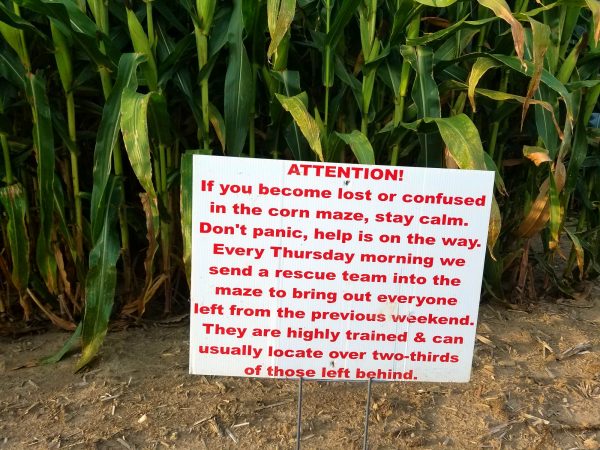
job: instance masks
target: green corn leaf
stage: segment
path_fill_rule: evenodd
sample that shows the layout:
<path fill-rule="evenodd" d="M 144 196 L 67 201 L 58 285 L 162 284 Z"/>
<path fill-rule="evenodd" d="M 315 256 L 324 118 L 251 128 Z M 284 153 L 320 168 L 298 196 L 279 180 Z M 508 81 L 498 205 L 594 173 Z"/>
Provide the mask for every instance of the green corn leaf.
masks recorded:
<path fill-rule="evenodd" d="M 295 15 L 296 4 L 296 0 L 267 0 L 268 27 L 271 39 L 267 52 L 267 58 L 271 58 L 275 53 L 286 34 L 287 34 Z"/>
<path fill-rule="evenodd" d="M 327 33 L 325 45 L 331 48 L 335 48 L 340 40 L 348 23 L 355 13 L 362 0 L 344 0 L 343 2 L 339 2 L 340 6 L 337 10 L 328 34 Z"/>
<path fill-rule="evenodd" d="M 164 18 L 164 22 L 175 28 L 179 33 L 184 34 L 188 32 L 187 28 L 170 8 L 172 6 L 177 7 L 178 5 L 170 2 L 166 2 L 154 1 L 152 7 Z"/>
<path fill-rule="evenodd" d="M 448 61 L 457 58 L 462 52 L 466 48 L 471 44 L 474 37 L 479 33 L 479 29 L 467 28 L 461 30 L 461 33 L 457 34 L 456 39 L 446 39 L 435 52 L 434 59 L 434 63 L 436 64 L 441 61 Z M 456 69 L 456 65 L 449 68 L 444 68 L 444 72 L 449 72 L 453 69 Z M 465 78 L 458 77 L 458 79 L 463 79 Z"/>
<path fill-rule="evenodd" d="M 425 45 L 432 42 L 445 38 L 462 28 L 464 24 L 468 17 L 466 14 L 465 16 L 455 23 L 443 29 L 433 33 L 424 34 L 423 36 L 419 37 L 406 38 L 406 45 L 411 46 Z"/>
<path fill-rule="evenodd" d="M 589 80 L 573 81 L 565 84 L 565 85 L 569 91 L 574 92 L 572 91 L 578 90 L 582 88 L 593 88 L 599 85 L 600 85 L 600 79 L 596 79 L 592 80 Z"/>
<path fill-rule="evenodd" d="M 109 57 L 101 52 L 97 43 L 99 37 L 106 47 L 110 47 L 111 43 L 109 39 L 100 32 L 94 22 L 84 13 L 79 8 L 76 3 L 71 0 L 54 0 L 50 1 L 34 0 L 14 0 L 19 5 L 44 16 L 52 18 L 62 24 L 61 32 L 65 33 L 70 31 L 70 37 L 78 47 L 82 49 L 95 64 L 97 68 L 104 67 L 111 69 L 115 66 Z"/>
<path fill-rule="evenodd" d="M 565 84 L 570 80 L 572 74 L 576 67 L 578 59 L 581 53 L 585 51 L 585 47 L 587 47 L 587 36 L 579 39 L 579 41 L 562 63 L 557 75 L 557 79 L 561 82 Z"/>
<path fill-rule="evenodd" d="M 550 109 L 546 107 L 542 103 L 534 105 L 536 130 L 539 136 L 542 140 L 545 146 L 549 151 L 552 159 L 557 154 L 559 147 L 559 137 L 562 133 L 556 124 L 555 111 L 559 111 L 558 95 L 553 91 L 544 85 L 540 85 L 534 97 L 537 102 L 543 102 L 550 105 Z"/>
<path fill-rule="evenodd" d="M 308 142 L 310 147 L 319 158 L 320 161 L 324 161 L 324 159 L 321 142 L 321 135 L 318 124 L 313 117 L 309 114 L 306 106 L 302 99 L 303 93 L 293 97 L 286 97 L 279 94 L 275 95 L 285 110 L 291 114 L 295 122 Z"/>
<path fill-rule="evenodd" d="M 491 157 L 485 150 L 483 154 L 485 163 L 487 170 L 494 171 L 496 175 L 495 176 L 495 188 L 500 194 L 505 196 L 508 195 L 504 181 L 495 163 Z"/>
<path fill-rule="evenodd" d="M 586 130 L 585 114 L 580 114 L 575 128 L 569 163 L 567 167 L 567 173 L 564 191 L 567 198 L 573 193 L 577 183 L 581 177 L 581 168 L 588 154 L 588 140 Z"/>
<path fill-rule="evenodd" d="M 39 33 L 42 38 L 43 34 L 33 25 L 9 9 L 4 3 L 0 2 L 0 23 L 14 29 L 25 30 L 31 31 Z"/>
<path fill-rule="evenodd" d="M 472 110 L 476 113 L 475 94 L 475 90 L 480 80 L 489 69 L 500 67 L 502 64 L 489 58 L 481 57 L 476 60 L 471 70 L 468 81 L 468 95 Z"/>
<path fill-rule="evenodd" d="M 208 33 L 211 27 L 215 10 L 216 0 L 196 0 L 196 8 L 198 13 L 199 21 L 199 27 L 204 33 Z"/>
<path fill-rule="evenodd" d="M 96 213 L 99 209 L 101 200 L 106 197 L 104 193 L 111 172 L 113 151 L 119 137 L 120 125 L 120 112 L 123 92 L 127 87 L 137 88 L 137 80 L 135 76 L 136 69 L 143 60 L 143 55 L 127 53 L 122 55 L 119 63 L 119 67 L 115 84 L 103 110 L 102 119 L 99 125 L 94 153 L 93 187 L 91 205 L 91 220 L 93 228 L 96 221 Z"/>
<path fill-rule="evenodd" d="M 464 17 L 451 25 L 433 33 L 424 34 L 422 37 L 408 38 L 406 40 L 406 45 L 412 46 L 425 45 L 442 39 L 446 39 L 459 31 L 465 31 L 470 28 L 480 28 L 484 25 L 499 20 L 497 17 L 493 17 L 474 21 L 467 21 L 468 17 L 466 14 Z"/>
<path fill-rule="evenodd" d="M 26 80 L 25 79 L 25 69 L 22 63 L 14 56 L 9 52 L 3 51 L 5 52 L 0 52 L 0 76 L 4 78 L 20 89 L 25 89 Z"/>
<path fill-rule="evenodd" d="M 77 262 L 77 256 L 75 242 L 69 229 L 69 220 L 67 217 L 68 210 L 65 205 L 64 191 L 59 177 L 54 177 L 54 183 L 52 193 L 53 193 L 54 211 L 57 221 L 58 227 L 63 236 L 73 260 Z"/>
<path fill-rule="evenodd" d="M 50 292 L 54 294 L 57 292 L 57 266 L 52 246 L 54 222 L 53 223 L 54 201 L 53 196 L 55 152 L 51 113 L 48 99 L 46 95 L 45 80 L 39 75 L 28 74 L 26 78 L 26 91 L 33 117 L 33 139 L 37 162 L 38 199 L 40 226 L 36 247 L 36 258 L 39 270 Z"/>
<path fill-rule="evenodd" d="M 437 118 L 441 117 L 441 106 L 439 93 L 437 84 L 433 76 L 433 51 L 427 47 L 418 47 L 402 46 L 400 50 L 402 55 L 416 73 L 416 77 L 412 89 L 412 97 L 417 109 L 417 118 Z M 435 167 L 441 165 L 442 149 L 440 139 L 437 133 L 432 133 L 427 132 L 418 134 L 421 150 L 418 164 L 428 167 Z"/>
<path fill-rule="evenodd" d="M 192 229 L 192 202 L 193 180 L 193 154 L 211 154 L 203 150 L 188 150 L 182 155 L 181 162 L 181 174 L 180 203 L 181 225 L 182 238 L 183 242 L 182 257 L 184 264 L 188 285 L 191 286 L 191 255 Z"/>
<path fill-rule="evenodd" d="M 300 129 L 293 118 L 285 128 L 284 133 L 284 138 L 296 160 L 309 160 L 314 157 Z M 290 97 L 297 95 L 301 92 L 300 85 L 300 75 L 298 71 L 292 71 L 286 70 L 281 72 L 275 71 L 270 72 L 273 77 L 280 82 L 280 89 L 286 97 Z M 276 114 L 280 114 L 282 110 L 281 106 L 278 102 L 272 101 L 272 108 L 278 108 Z"/>
<path fill-rule="evenodd" d="M 158 72 L 156 64 L 148 37 L 144 31 L 142 26 L 133 10 L 127 9 L 127 21 L 130 37 L 135 51 L 145 56 L 146 60 L 141 66 L 142 72 L 150 90 L 153 91 L 158 91 Z"/>
<path fill-rule="evenodd" d="M 181 158 L 181 167 L 180 171 L 181 181 L 180 198 L 181 230 L 183 243 L 182 258 L 184 264 L 187 282 L 191 288 L 191 253 L 192 231 L 192 222 L 191 218 L 192 204 L 193 176 L 193 155 L 198 152 L 192 151 L 186 151 Z"/>
<path fill-rule="evenodd" d="M 60 361 L 80 343 L 81 334 L 82 326 L 81 322 L 77 327 L 73 333 L 65 343 L 61 349 L 53 355 L 42 359 L 40 361 L 41 364 L 54 364 Z"/>
<path fill-rule="evenodd" d="M 199 103 L 194 91 L 189 70 L 185 67 L 181 67 L 176 70 L 173 68 L 174 72 L 172 75 L 168 69 L 160 76 L 159 83 L 163 87 L 169 79 L 173 79 L 176 85 L 182 93 L 193 114 L 195 120 L 198 125 L 202 125 L 202 114 Z M 177 54 L 179 44 L 175 45 L 168 36 L 166 31 L 163 25 L 159 23 L 157 27 L 158 45 L 159 51 L 162 47 L 165 52 L 169 54 L 168 60 L 172 55 Z M 193 35 L 189 35 L 186 39 L 188 43 L 181 45 L 194 45 L 195 40 Z M 161 68 L 165 65 L 172 67 L 168 65 L 167 61 L 162 61 Z M 181 55 L 177 55 L 178 59 Z"/>
<path fill-rule="evenodd" d="M 156 28 L 157 32 L 157 40 L 158 68 L 159 72 L 158 77 L 158 85 L 164 86 L 184 67 L 188 64 L 189 58 L 193 57 L 195 53 L 195 36 L 192 34 L 188 34 L 175 44 L 166 33 L 164 26 L 159 23 Z"/>
<path fill-rule="evenodd" d="M 28 287 L 30 271 L 29 258 L 29 252 L 30 244 L 25 219 L 27 211 L 27 196 L 24 187 L 19 183 L 0 188 L 0 202 L 7 214 L 8 220 L 6 229 L 10 254 L 12 263 L 12 272 L 11 274 L 12 282 L 22 296 Z"/>
<path fill-rule="evenodd" d="M 62 33 L 57 27 L 54 20 L 50 20 L 52 37 L 54 44 L 54 54 L 64 92 L 70 92 L 73 80 L 73 73 L 70 49 L 64 35 Z"/>
<path fill-rule="evenodd" d="M 171 127 L 171 119 L 167 107 L 167 100 L 164 94 L 153 92 L 148 107 L 148 117 L 149 123 L 148 128 L 151 141 L 154 145 L 161 144 L 159 145 L 169 146 L 173 144 L 173 137 Z"/>
<path fill-rule="evenodd" d="M 433 54 L 432 50 L 426 47 L 418 47 L 402 46 L 401 49 L 402 56 L 409 62 L 416 74 L 416 78 L 413 85 L 412 96 L 417 108 L 419 118 L 434 118 L 441 117 L 441 108 L 438 87 L 433 75 Z"/>
<path fill-rule="evenodd" d="M 395 95 L 399 92 L 400 88 L 401 77 L 401 68 L 402 64 L 400 60 L 391 56 L 386 58 L 383 64 L 380 65 L 378 69 L 378 75 L 391 90 Z"/>
<path fill-rule="evenodd" d="M 82 354 L 76 365 L 77 371 L 84 367 L 97 355 L 106 334 L 109 320 L 113 305 L 117 278 L 116 264 L 120 253 L 120 240 L 116 225 L 119 207 L 122 201 L 122 188 L 120 180 L 111 176 L 107 182 L 106 188 L 103 193 L 92 229 L 94 245 L 89 255 L 89 270 L 85 281 L 86 303 L 81 332 L 82 338 Z"/>
<path fill-rule="evenodd" d="M 362 115 L 363 113 L 364 104 L 363 97 L 362 86 L 360 82 L 353 74 L 349 73 L 345 66 L 339 58 L 336 58 L 334 70 L 335 74 L 344 84 L 350 88 L 355 99 L 357 105 Z"/>
<path fill-rule="evenodd" d="M 238 0 L 232 15 L 228 33 L 229 49 L 229 57 L 225 79 L 224 102 L 224 118 L 227 131 L 226 139 L 227 143 L 227 155 L 238 156 L 242 153 L 248 132 L 250 115 L 253 99 L 253 83 L 252 70 L 243 41 L 242 1 Z"/>
<path fill-rule="evenodd" d="M 0 34 L 9 45 L 17 54 L 22 64 L 30 69 L 28 63 L 28 55 L 23 38 L 23 34 L 22 30 L 17 29 L 10 26 L 0 21 Z"/>
<path fill-rule="evenodd" d="M 374 151 L 371 144 L 365 135 L 361 131 L 355 130 L 348 134 L 335 132 L 337 136 L 350 146 L 359 163 L 362 164 L 375 164 L 375 158 Z"/>

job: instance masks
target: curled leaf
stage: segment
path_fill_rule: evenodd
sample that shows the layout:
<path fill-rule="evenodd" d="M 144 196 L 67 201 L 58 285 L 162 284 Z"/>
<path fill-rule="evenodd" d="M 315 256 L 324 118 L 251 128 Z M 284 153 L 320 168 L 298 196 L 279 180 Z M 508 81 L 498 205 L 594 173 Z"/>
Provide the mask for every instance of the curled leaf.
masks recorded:
<path fill-rule="evenodd" d="M 487 71 L 493 68 L 501 67 L 502 64 L 490 58 L 481 57 L 476 60 L 471 70 L 468 81 L 468 95 L 472 110 L 476 113 L 475 94 L 475 90 L 479 81 Z"/>
<path fill-rule="evenodd" d="M 516 236 L 529 238 L 534 236 L 544 228 L 550 218 L 550 177 L 554 177 L 554 181 L 556 185 L 556 191 L 561 192 L 564 186 L 566 178 L 566 170 L 564 164 L 558 160 L 553 174 L 550 174 L 548 178 L 542 183 L 538 194 L 527 215 L 516 231 Z"/>
<path fill-rule="evenodd" d="M 523 155 L 530 160 L 537 166 L 539 166 L 543 163 L 548 162 L 553 162 L 549 155 L 548 150 L 544 148 L 535 146 L 523 146 Z"/>

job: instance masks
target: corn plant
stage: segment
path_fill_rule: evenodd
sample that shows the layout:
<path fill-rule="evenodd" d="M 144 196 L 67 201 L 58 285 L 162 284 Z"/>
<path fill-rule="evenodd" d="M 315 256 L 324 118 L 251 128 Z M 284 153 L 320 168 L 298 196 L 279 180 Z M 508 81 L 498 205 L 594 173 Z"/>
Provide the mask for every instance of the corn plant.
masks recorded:
<path fill-rule="evenodd" d="M 473 2 L 450 0 L 208 0 L 170 2 L 162 0 L 0 0 L 0 274 L 0 317 L 44 318 L 74 334 L 53 362 L 74 345 L 83 345 L 78 369 L 96 357 L 112 317 L 140 317 L 149 309 L 185 308 L 190 274 L 190 155 L 197 153 L 254 157 L 494 170 L 496 174 L 496 192 L 491 217 L 485 283 L 488 294 L 502 298 L 507 289 L 517 289 L 523 296 L 535 294 L 534 268 L 545 275 L 543 289 L 556 287 L 568 293 L 573 281 L 598 276 L 600 251 L 598 101 L 600 93 L 600 3 L 595 0 L 542 4 L 529 0 L 480 0 Z M 559 273 L 555 263 L 561 257 L 566 262 Z M 534 241 L 541 242 L 543 251 L 532 251 Z M 570 242 L 570 250 L 560 246 L 561 240 Z"/>

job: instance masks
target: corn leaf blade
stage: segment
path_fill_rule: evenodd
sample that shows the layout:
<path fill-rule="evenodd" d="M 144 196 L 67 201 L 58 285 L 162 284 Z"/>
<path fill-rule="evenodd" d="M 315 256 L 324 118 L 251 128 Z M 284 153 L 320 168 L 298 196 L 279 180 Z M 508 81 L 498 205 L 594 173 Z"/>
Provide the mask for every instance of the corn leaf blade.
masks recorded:
<path fill-rule="evenodd" d="M 302 94 L 292 97 L 286 97 L 280 94 L 275 95 L 285 110 L 289 112 L 300 129 L 300 130 L 308 142 L 310 147 L 319 158 L 321 162 L 324 161 L 321 139 L 321 133 L 318 125 L 315 119 L 309 114 L 305 104 L 301 98 Z"/>
<path fill-rule="evenodd" d="M 76 371 L 86 366 L 97 354 L 105 337 L 108 328 L 108 324 L 114 301 L 114 295 L 117 279 L 116 265 L 120 252 L 120 242 L 118 233 L 115 227 L 119 208 L 121 203 L 122 189 L 120 180 L 115 177 L 109 177 L 103 197 L 99 203 L 100 208 L 96 214 L 97 220 L 94 226 L 93 239 L 94 245 L 89 255 L 89 270 L 86 280 L 86 306 L 81 328 L 82 348 L 82 354 L 76 365 Z"/>
<path fill-rule="evenodd" d="M 26 93 L 32 110 L 33 120 L 33 132 L 34 150 L 36 154 L 37 162 L 38 201 L 40 221 L 40 228 L 36 245 L 36 260 L 42 277 L 51 293 L 57 293 L 57 267 L 52 246 L 54 223 L 53 219 L 54 205 L 53 193 L 55 154 L 51 113 L 44 80 L 40 75 L 28 74 L 26 78 Z"/>
<path fill-rule="evenodd" d="M 6 212 L 8 219 L 6 230 L 8 239 L 8 247 L 10 252 L 12 264 L 12 282 L 22 296 L 25 292 L 29 282 L 30 269 L 29 268 L 29 252 L 30 244 L 25 219 L 27 211 L 27 197 L 24 187 L 19 183 L 0 188 L 0 203 Z"/>
<path fill-rule="evenodd" d="M 238 156 L 242 153 L 248 133 L 250 116 L 253 89 L 252 71 L 249 59 L 243 41 L 243 20 L 241 0 L 238 0 L 234 9 L 228 31 L 229 57 L 225 79 L 224 102 L 224 118 L 226 130 L 227 154 L 234 156 Z"/>
<path fill-rule="evenodd" d="M 350 133 L 336 133 L 337 136 L 350 146 L 359 163 L 362 164 L 375 164 L 375 157 L 373 148 L 367 137 L 362 132 L 355 130 Z"/>

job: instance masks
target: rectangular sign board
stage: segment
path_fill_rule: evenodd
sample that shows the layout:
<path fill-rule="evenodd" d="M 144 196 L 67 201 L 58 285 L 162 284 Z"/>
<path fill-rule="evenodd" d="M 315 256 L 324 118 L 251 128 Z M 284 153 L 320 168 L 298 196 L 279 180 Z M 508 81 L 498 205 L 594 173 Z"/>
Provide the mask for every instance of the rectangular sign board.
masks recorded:
<path fill-rule="evenodd" d="M 494 179 L 494 172 L 320 163 L 199 156 L 193 158 L 192 273 L 190 342 L 190 372 L 194 374 L 340 380 L 378 380 L 467 382 L 470 376 Z"/>

